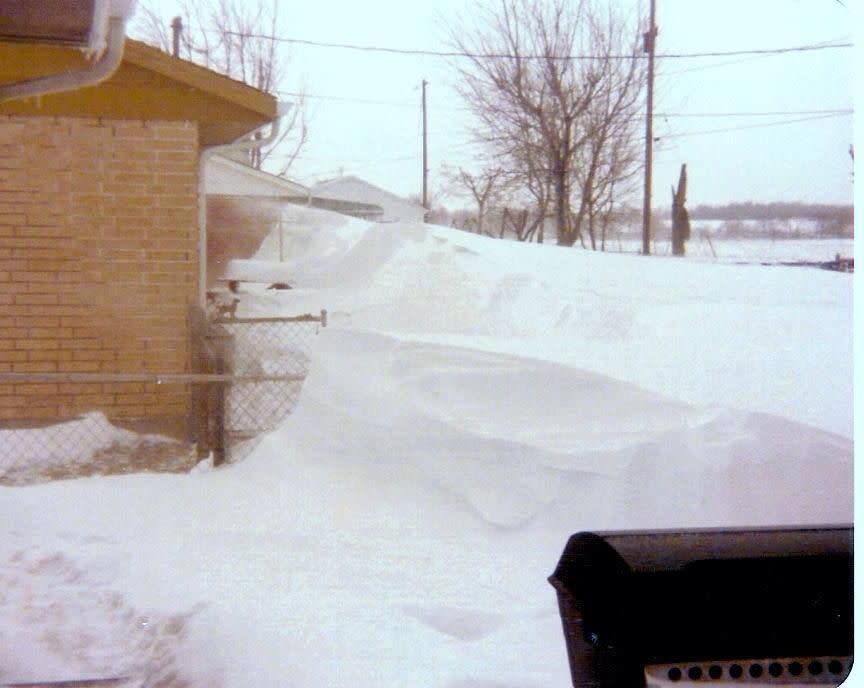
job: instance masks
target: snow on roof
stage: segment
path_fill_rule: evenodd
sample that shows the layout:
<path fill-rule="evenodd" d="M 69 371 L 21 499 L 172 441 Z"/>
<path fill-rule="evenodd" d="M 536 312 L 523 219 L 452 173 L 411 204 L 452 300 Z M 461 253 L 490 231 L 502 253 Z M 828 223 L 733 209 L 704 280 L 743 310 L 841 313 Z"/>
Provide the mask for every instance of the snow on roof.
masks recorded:
<path fill-rule="evenodd" d="M 337 193 L 332 192 L 328 195 L 329 190 L 336 188 L 347 183 L 353 183 L 362 185 L 375 192 L 385 196 L 394 201 L 415 206 L 422 208 L 420 205 L 406 198 L 397 195 L 391 192 L 354 175 L 345 175 L 316 183 L 312 188 L 312 192 L 317 196 L 324 198 L 332 198 L 337 199 L 341 197 Z"/>

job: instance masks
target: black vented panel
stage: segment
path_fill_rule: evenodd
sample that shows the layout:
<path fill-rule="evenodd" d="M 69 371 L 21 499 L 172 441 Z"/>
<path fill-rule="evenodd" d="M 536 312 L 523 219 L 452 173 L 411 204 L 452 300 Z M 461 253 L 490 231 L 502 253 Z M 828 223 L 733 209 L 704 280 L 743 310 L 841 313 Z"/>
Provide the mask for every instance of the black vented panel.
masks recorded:
<path fill-rule="evenodd" d="M 574 687 L 643 688 L 649 666 L 653 682 L 702 684 L 839 685 L 849 672 L 853 647 L 853 579 L 852 528 L 831 526 L 823 528 L 635 532 L 619 533 L 579 533 L 571 537 L 550 581 L 557 592 Z"/>
<path fill-rule="evenodd" d="M 837 686 L 848 678 L 852 665 L 852 658 L 848 656 L 791 657 L 692 662 L 650 665 L 645 668 L 645 688 L 668 688 L 698 685 L 722 687 L 731 686 L 750 686 L 763 685 L 778 688 L 782 686 Z"/>

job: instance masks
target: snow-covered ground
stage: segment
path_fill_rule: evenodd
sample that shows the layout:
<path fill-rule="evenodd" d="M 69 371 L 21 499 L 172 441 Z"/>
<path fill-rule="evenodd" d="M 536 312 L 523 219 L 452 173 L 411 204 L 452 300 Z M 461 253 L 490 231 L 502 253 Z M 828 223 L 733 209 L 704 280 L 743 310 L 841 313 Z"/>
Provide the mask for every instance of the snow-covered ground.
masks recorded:
<path fill-rule="evenodd" d="M 0 490 L 0 683 L 91 676 L 131 676 L 142 685 L 501 688 L 567 686 L 570 678 L 554 591 L 546 582 L 570 533 L 587 529 L 839 523 L 852 520 L 852 279 L 849 275 L 797 268 L 729 265 L 671 258 L 612 255 L 498 241 L 426 225 L 373 225 L 299 207 L 286 214 L 283 245 L 294 290 L 246 293 L 239 314 L 293 314 L 328 309 L 330 325 L 321 332 L 299 405 L 241 464 L 177 475 L 101 477 Z M 276 238 L 265 241 L 255 259 L 265 263 L 279 256 Z"/>
<path fill-rule="evenodd" d="M 687 259 L 705 262 L 716 262 L 738 264 L 775 264 L 801 262 L 827 262 L 835 260 L 837 255 L 846 258 L 852 257 L 854 252 L 854 240 L 837 238 L 833 239 L 774 239 L 766 238 L 728 239 L 713 237 L 707 234 L 694 232 L 692 237 L 686 244 Z M 641 239 L 607 240 L 606 251 L 640 254 L 642 246 Z M 658 256 L 670 256 L 672 252 L 671 241 L 653 241 L 652 246 L 652 253 Z"/>

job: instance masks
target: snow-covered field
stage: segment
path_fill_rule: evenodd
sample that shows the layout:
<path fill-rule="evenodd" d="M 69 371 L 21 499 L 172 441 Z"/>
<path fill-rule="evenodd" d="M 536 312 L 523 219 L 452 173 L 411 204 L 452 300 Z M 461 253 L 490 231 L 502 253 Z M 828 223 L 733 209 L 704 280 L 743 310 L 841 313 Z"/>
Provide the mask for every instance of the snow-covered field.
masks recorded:
<path fill-rule="evenodd" d="M 852 277 L 827 271 L 595 253 L 499 241 L 425 225 L 373 225 L 299 207 L 285 216 L 292 291 L 260 291 L 242 296 L 240 314 L 295 314 L 328 308 L 330 326 L 321 333 L 299 404 L 287 421 L 240 464 L 188 474 L 115 476 L 0 489 L 0 683 L 92 676 L 130 676 L 130 686 L 545 688 L 571 683 L 554 591 L 546 582 L 570 533 L 587 529 L 848 523 L 852 518 Z M 263 244 L 255 260 L 272 261 L 279 255 L 275 239 Z"/>
<path fill-rule="evenodd" d="M 772 264 L 792 262 L 826 262 L 833 261 L 837 255 L 848 258 L 854 255 L 854 239 L 773 239 L 768 238 L 754 239 L 727 239 L 712 237 L 705 233 L 694 231 L 692 237 L 686 244 L 687 259 L 709 262 L 755 264 Z M 642 244 L 640 239 L 607 240 L 606 250 L 610 252 L 622 252 L 636 254 L 641 252 Z M 652 253 L 658 256 L 670 256 L 672 252 L 671 241 L 653 241 L 652 246 Z"/>

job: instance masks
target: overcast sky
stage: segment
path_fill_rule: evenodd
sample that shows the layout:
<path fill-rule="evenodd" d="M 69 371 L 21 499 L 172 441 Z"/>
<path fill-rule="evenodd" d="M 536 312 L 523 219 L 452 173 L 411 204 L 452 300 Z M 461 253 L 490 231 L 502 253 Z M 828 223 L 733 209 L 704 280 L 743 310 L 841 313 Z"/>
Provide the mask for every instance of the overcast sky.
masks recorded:
<path fill-rule="evenodd" d="M 809 115 L 812 111 L 853 109 L 852 68 L 856 51 L 848 48 L 772 55 L 659 60 L 655 92 L 655 128 L 654 205 L 669 205 L 669 186 L 677 181 L 680 163 L 688 163 L 689 204 L 753 201 L 794 201 L 847 204 L 852 201 L 851 164 L 848 149 L 853 140 L 853 115 Z M 284 43 L 289 68 L 283 100 L 303 88 L 307 93 L 310 141 L 288 176 L 307 184 L 342 173 L 357 175 L 401 195 L 419 194 L 421 187 L 421 80 L 428 80 L 430 184 L 433 193 L 442 187 L 441 164 L 475 167 L 475 150 L 468 144 L 470 117 L 454 90 L 454 67 L 444 58 L 366 52 Z M 657 0 L 658 53 L 704 52 L 778 48 L 853 40 L 852 0 Z M 427 0 L 423 3 L 388 0 L 279 1 L 280 36 L 311 41 L 426 50 L 448 50 L 446 23 L 456 14 L 465 15 L 471 4 L 452 0 Z M 755 113 L 807 113 L 803 114 L 700 116 L 709 113 Z M 175 4 L 170 0 L 159 0 L 169 20 Z M 640 0 L 617 0 L 619 5 L 636 10 Z"/>

